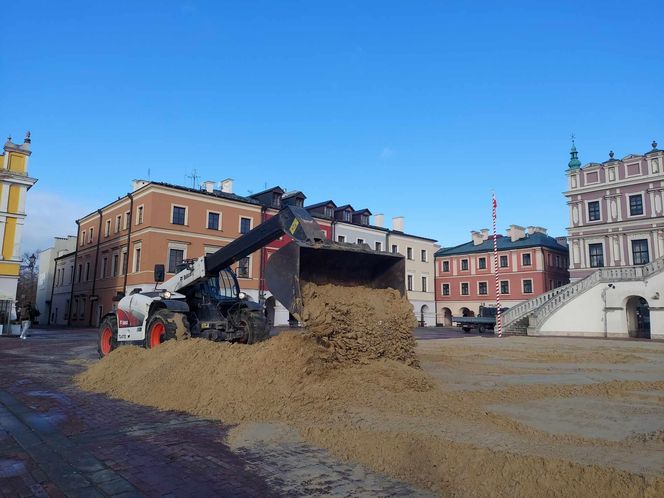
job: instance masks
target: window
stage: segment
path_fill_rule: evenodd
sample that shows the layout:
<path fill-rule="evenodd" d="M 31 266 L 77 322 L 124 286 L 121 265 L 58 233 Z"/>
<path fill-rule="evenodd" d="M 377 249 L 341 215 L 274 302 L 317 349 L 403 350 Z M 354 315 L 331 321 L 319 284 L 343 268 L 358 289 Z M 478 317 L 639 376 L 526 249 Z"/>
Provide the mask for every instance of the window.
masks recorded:
<path fill-rule="evenodd" d="M 344 211 L 343 214 L 343 221 L 347 222 L 351 222 L 352 215 L 350 211 Z"/>
<path fill-rule="evenodd" d="M 393 244 L 391 248 L 391 252 L 395 254 L 398 253 L 398 246 L 394 244 Z"/>
<path fill-rule="evenodd" d="M 109 218 L 105 223 L 105 231 L 104 233 L 105 237 L 109 237 L 110 235 L 111 225 L 111 221 Z"/>
<path fill-rule="evenodd" d="M 442 295 L 445 296 L 449 296 L 450 294 L 450 285 L 445 283 L 443 284 L 442 285 Z"/>
<path fill-rule="evenodd" d="M 523 281 L 523 292 L 526 294 L 533 293 L 533 289 L 532 280 L 528 279 Z"/>
<path fill-rule="evenodd" d="M 122 253 L 122 259 L 121 274 L 123 274 L 123 275 L 127 273 L 128 253 L 125 249 Z"/>
<path fill-rule="evenodd" d="M 90 262 L 86 262 L 86 275 L 85 280 L 88 281 L 90 280 Z"/>
<path fill-rule="evenodd" d="M 449 261 L 443 261 L 442 264 L 442 271 L 444 272 L 448 272 L 450 271 L 449 266 Z"/>
<path fill-rule="evenodd" d="M 360 238 L 357 238 L 357 242 L 358 246 L 360 244 L 364 244 L 365 240 L 364 242 L 364 239 Z"/>
<path fill-rule="evenodd" d="M 522 265 L 525 266 L 531 266 L 532 262 L 531 261 L 531 254 L 529 253 L 525 253 L 523 254 L 522 255 Z"/>
<path fill-rule="evenodd" d="M 82 278 L 82 264 L 79 264 L 78 267 L 78 283 L 80 283 Z"/>
<path fill-rule="evenodd" d="M 136 224 L 138 225 L 143 223 L 144 207 L 145 206 L 139 206 L 137 209 L 137 217 Z"/>
<path fill-rule="evenodd" d="M 509 281 L 500 281 L 500 290 L 501 294 L 509 294 Z"/>
<path fill-rule="evenodd" d="M 643 213 L 643 201 L 641 193 L 636 195 L 629 195 L 630 213 L 631 216 L 642 215 Z"/>
<path fill-rule="evenodd" d="M 125 218 L 124 225 L 123 229 L 127 229 L 130 225 L 130 217 L 131 215 L 129 211 L 128 210 L 125 214 Z"/>
<path fill-rule="evenodd" d="M 478 260 L 478 268 L 481 269 L 486 269 L 486 257 L 480 257 Z"/>
<path fill-rule="evenodd" d="M 107 268 L 108 258 L 106 257 L 104 257 L 102 261 L 101 274 L 101 278 L 106 278 L 107 274 Z"/>
<path fill-rule="evenodd" d="M 251 218 L 240 217 L 240 234 L 244 234 L 248 233 L 251 229 L 251 225 L 252 221 Z"/>
<path fill-rule="evenodd" d="M 463 283 L 461 283 L 461 295 L 467 296 L 468 294 L 469 296 L 469 284 L 465 282 Z"/>
<path fill-rule="evenodd" d="M 407 275 L 407 289 L 408 291 L 412 291 L 413 289 L 413 275 Z"/>
<path fill-rule="evenodd" d="M 342 235 L 338 235 L 337 238 L 338 242 L 344 243 L 346 239 L 344 238 L 346 237 Z"/>
<path fill-rule="evenodd" d="M 408 260 L 412 260 L 413 258 L 413 249 L 411 247 L 407 247 L 407 258 Z"/>
<path fill-rule="evenodd" d="M 250 267 L 250 259 L 249 257 L 245 257 L 240 260 L 238 265 L 238 269 L 237 276 L 240 278 L 250 278 L 249 265 Z"/>
<path fill-rule="evenodd" d="M 173 273 L 177 272 L 177 266 L 183 262 L 184 256 L 184 250 L 180 249 L 173 249 L 172 247 L 169 251 L 169 255 L 168 272 Z"/>
<path fill-rule="evenodd" d="M 112 276 L 117 276 L 118 274 L 118 268 L 119 256 L 117 253 L 113 255 L 112 260 L 112 264 L 111 268 Z"/>
<path fill-rule="evenodd" d="M 89 231 L 89 242 L 92 243 L 94 234 L 94 229 L 92 226 Z"/>
<path fill-rule="evenodd" d="M 272 207 L 276 208 L 280 208 L 281 206 L 281 194 L 277 193 L 278 192 L 273 192 L 272 201 Z"/>
<path fill-rule="evenodd" d="M 561 260 L 559 255 L 556 255 L 556 267 L 560 268 L 561 266 Z"/>
<path fill-rule="evenodd" d="M 325 207 L 324 210 L 324 215 L 327 217 L 332 218 L 333 216 L 333 208 L 331 207 Z"/>
<path fill-rule="evenodd" d="M 172 224 L 185 225 L 186 215 L 186 208 L 178 206 L 173 206 L 172 211 Z"/>
<path fill-rule="evenodd" d="M 382 243 L 380 241 L 376 241 L 375 244 L 375 250 L 378 251 L 382 251 Z"/>
<path fill-rule="evenodd" d="M 207 228 L 210 229 L 215 230 L 219 230 L 219 221 L 220 217 L 219 213 L 213 212 L 208 212 Z"/>
<path fill-rule="evenodd" d="M 648 241 L 645 239 L 641 239 L 637 240 L 632 240 L 632 245 L 633 265 L 640 265 L 648 263 L 649 261 Z"/>
<path fill-rule="evenodd" d="M 597 243 L 595 244 L 589 244 L 590 267 L 595 268 L 602 267 L 604 266 L 603 257 L 603 243 Z"/>
<path fill-rule="evenodd" d="M 461 262 L 461 270 L 463 271 L 467 271 L 469 267 L 468 263 L 468 259 L 462 259 Z"/>
<path fill-rule="evenodd" d="M 361 218 L 361 224 L 364 225 L 368 225 L 369 223 L 369 216 L 367 215 L 362 215 Z"/>
<path fill-rule="evenodd" d="M 588 203 L 588 217 L 589 221 L 595 221 L 600 220 L 600 212 L 599 201 L 593 201 Z"/>
<path fill-rule="evenodd" d="M 426 284 L 428 283 L 427 280 L 428 280 L 426 276 L 422 276 L 421 279 L 422 288 L 422 292 L 427 292 L 428 285 Z"/>
<path fill-rule="evenodd" d="M 134 272 L 139 272 L 140 270 L 141 256 L 141 247 L 139 246 L 134 248 L 133 269 Z"/>
<path fill-rule="evenodd" d="M 508 267 L 508 259 L 507 255 L 501 255 L 500 258 L 500 267 L 505 268 L 503 267 Z"/>
<path fill-rule="evenodd" d="M 115 233 L 119 232 L 120 228 L 121 220 L 121 215 L 117 215 L 115 221 L 114 231 Z"/>
<path fill-rule="evenodd" d="M 487 295 L 488 293 L 488 286 L 487 282 L 479 282 L 478 287 L 478 294 L 481 295 Z"/>
<path fill-rule="evenodd" d="M 425 250 L 421 250 L 421 261 L 423 262 L 427 262 L 427 251 Z"/>

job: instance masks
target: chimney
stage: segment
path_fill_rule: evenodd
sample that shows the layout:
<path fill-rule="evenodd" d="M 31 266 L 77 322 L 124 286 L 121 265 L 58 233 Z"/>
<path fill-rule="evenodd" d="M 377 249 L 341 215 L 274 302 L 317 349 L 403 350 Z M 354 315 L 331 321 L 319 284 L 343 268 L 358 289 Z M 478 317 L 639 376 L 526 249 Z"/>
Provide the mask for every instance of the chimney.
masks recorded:
<path fill-rule="evenodd" d="M 151 182 L 148 181 L 139 179 L 135 179 L 133 180 L 132 181 L 132 192 L 133 192 L 141 188 Z"/>
<path fill-rule="evenodd" d="M 545 235 L 547 234 L 547 229 L 542 227 L 536 226 L 528 226 L 527 229 L 529 235 L 533 235 L 535 233 L 541 233 Z"/>
<path fill-rule="evenodd" d="M 487 228 L 483 228 L 481 231 L 482 240 L 484 241 L 488 240 L 489 236 L 489 231 Z"/>
<path fill-rule="evenodd" d="M 476 246 L 482 244 L 484 240 L 481 233 L 476 231 L 471 231 L 471 235 L 473 243 Z"/>
<path fill-rule="evenodd" d="M 520 239 L 525 238 L 525 228 L 521 226 L 517 225 L 510 225 L 510 227 L 508 230 L 508 236 L 510 236 L 512 242 L 515 242 Z"/>
<path fill-rule="evenodd" d="M 213 193 L 214 189 L 215 183 L 214 181 L 204 181 L 202 185 L 204 189 L 207 193 Z"/>
<path fill-rule="evenodd" d="M 403 232 L 404 230 L 404 218 L 403 216 L 399 216 L 397 217 L 393 217 L 392 220 L 392 229 L 395 231 Z"/>
<path fill-rule="evenodd" d="M 383 227 L 384 221 L 384 215 L 382 214 L 378 214 L 374 215 L 374 225 L 378 227 Z"/>
<path fill-rule="evenodd" d="M 227 193 L 232 193 L 233 191 L 233 179 L 229 178 L 226 179 L 221 181 L 220 184 L 220 188 L 222 192 Z"/>

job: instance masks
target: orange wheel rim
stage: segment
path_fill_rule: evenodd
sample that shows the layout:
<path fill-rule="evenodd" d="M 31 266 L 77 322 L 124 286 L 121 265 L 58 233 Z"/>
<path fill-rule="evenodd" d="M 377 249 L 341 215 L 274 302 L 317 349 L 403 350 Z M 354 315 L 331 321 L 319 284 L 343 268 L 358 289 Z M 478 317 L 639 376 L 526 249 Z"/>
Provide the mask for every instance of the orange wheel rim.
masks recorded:
<path fill-rule="evenodd" d="M 165 328 L 164 323 L 158 322 L 151 328 L 150 335 L 150 349 L 160 345 L 162 341 L 162 338 L 165 334 Z"/>
<path fill-rule="evenodd" d="M 110 327 L 106 327 L 102 330 L 101 339 L 101 351 L 104 356 L 108 355 L 111 351 L 111 344 L 112 332 Z"/>

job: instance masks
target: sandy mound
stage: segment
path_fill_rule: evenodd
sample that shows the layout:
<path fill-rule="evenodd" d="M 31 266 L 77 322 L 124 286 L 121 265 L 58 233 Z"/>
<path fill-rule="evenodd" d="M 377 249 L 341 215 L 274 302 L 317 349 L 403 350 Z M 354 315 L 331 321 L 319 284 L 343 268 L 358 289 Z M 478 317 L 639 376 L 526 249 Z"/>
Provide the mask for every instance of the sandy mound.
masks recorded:
<path fill-rule="evenodd" d="M 284 423 L 296 428 L 303 438 L 342 457 L 365 463 L 368 467 L 428 488 L 447 496 L 664 496 L 664 479 L 600 467 L 582 465 L 559 459 L 494 450 L 454 440 L 455 434 L 489 426 L 535 437 L 540 435 L 512 421 L 508 424 L 484 408 L 485 399 L 468 392 L 452 392 L 438 386 L 421 370 L 408 365 L 415 365 L 411 327 L 415 325 L 410 304 L 394 292 L 317 287 L 305 289 L 305 322 L 309 328 L 306 333 L 287 333 L 255 345 L 216 343 L 199 339 L 168 342 L 153 350 L 122 346 L 75 378 L 81 388 L 153 407 L 183 411 L 228 423 L 267 422 Z M 509 394 L 509 390 L 487 392 L 496 399 Z M 601 389 L 601 384 L 586 387 Z"/>
<path fill-rule="evenodd" d="M 357 362 L 368 359 L 387 358 L 405 362 L 412 365 L 416 363 L 414 350 L 415 340 L 412 332 L 417 324 L 410 302 L 397 291 L 392 289 L 369 289 L 361 287 L 345 287 L 330 285 L 318 286 L 310 284 L 304 286 L 302 294 L 304 306 L 302 317 L 308 334 L 312 335 L 321 345 L 330 350 L 334 359 L 343 362 Z"/>

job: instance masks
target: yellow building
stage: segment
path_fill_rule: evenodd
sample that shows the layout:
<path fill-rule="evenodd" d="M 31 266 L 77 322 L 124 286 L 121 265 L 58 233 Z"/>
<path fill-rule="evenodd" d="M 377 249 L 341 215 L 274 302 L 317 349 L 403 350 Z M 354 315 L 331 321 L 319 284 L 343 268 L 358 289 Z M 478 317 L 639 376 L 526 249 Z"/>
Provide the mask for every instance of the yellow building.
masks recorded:
<path fill-rule="evenodd" d="M 10 136 L 4 145 L 4 150 L 0 157 L 0 220 L 0 311 L 8 312 L 15 301 L 21 259 L 20 244 L 25 218 L 25 201 L 27 192 L 38 180 L 28 176 L 28 164 L 31 153 L 30 148 L 30 132 L 27 132 L 22 145 L 13 144 Z M 1 317 L 6 319 L 7 315 Z"/>

